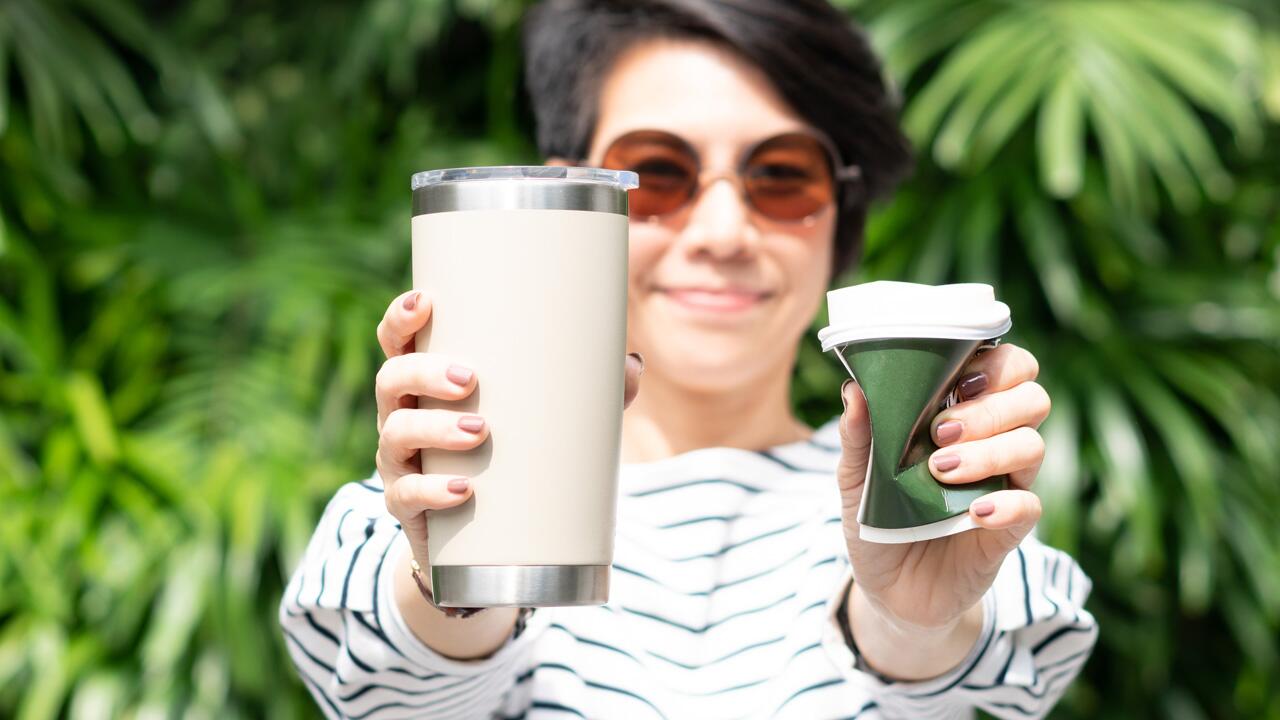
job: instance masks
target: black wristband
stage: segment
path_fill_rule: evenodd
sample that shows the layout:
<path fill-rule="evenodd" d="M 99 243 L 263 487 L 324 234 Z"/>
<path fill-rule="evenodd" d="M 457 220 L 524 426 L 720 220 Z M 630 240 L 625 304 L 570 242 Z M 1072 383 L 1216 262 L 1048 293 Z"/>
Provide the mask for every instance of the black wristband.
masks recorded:
<path fill-rule="evenodd" d="M 883 682 L 888 683 L 896 682 L 895 680 L 882 674 L 869 666 L 863 658 L 856 644 L 849 620 L 848 603 L 853 587 L 853 580 L 851 579 L 842 596 L 837 612 L 837 621 L 840 627 L 845 644 L 850 650 L 854 659 L 853 668 L 872 675 Z"/>

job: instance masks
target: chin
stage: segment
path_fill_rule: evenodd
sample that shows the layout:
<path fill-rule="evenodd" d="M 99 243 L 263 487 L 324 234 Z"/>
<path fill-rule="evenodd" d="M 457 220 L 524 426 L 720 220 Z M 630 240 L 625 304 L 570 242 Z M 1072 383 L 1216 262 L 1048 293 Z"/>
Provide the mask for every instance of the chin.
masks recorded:
<path fill-rule="evenodd" d="M 644 350 L 647 361 L 660 368 L 664 376 L 692 391 L 719 392 L 748 387 L 773 364 L 774 358 L 768 357 L 780 349 L 776 344 L 771 345 L 762 338 L 704 332 L 668 332 L 661 343 Z"/>

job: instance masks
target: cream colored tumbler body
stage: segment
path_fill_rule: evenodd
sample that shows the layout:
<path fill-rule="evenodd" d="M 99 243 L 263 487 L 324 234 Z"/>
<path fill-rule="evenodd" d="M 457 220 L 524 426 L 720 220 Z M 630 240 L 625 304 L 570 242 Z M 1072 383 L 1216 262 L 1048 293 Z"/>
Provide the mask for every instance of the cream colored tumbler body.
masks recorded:
<path fill-rule="evenodd" d="M 427 293 L 434 305 L 431 320 L 417 338 L 417 350 L 438 353 L 476 372 L 479 386 L 471 396 L 457 403 L 423 397 L 419 406 L 448 408 L 482 415 L 489 428 L 489 439 L 472 451 L 423 450 L 423 472 L 464 475 L 473 482 L 474 496 L 460 507 L 428 513 L 428 551 L 437 603 L 448 606 L 522 606 L 598 604 L 606 601 L 614 537 L 624 372 L 628 227 L 625 176 L 590 168 L 477 168 L 420 174 L 414 178 L 413 285 Z"/>

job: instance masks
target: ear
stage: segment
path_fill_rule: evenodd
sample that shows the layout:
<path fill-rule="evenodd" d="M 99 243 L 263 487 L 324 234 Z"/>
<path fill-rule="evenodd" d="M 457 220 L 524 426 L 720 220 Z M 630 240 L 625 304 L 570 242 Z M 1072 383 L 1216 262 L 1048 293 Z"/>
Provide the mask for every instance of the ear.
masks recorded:
<path fill-rule="evenodd" d="M 548 157 L 544 164 L 547 166 L 564 166 L 566 167 L 574 165 L 570 161 L 562 157 L 556 156 Z"/>

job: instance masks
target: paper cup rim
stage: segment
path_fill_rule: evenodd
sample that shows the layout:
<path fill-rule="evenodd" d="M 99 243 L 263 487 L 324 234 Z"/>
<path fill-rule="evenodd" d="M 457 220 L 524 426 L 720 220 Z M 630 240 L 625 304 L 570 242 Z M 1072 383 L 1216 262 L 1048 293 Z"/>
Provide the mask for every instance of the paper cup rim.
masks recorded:
<path fill-rule="evenodd" d="M 978 340 L 990 340 L 1006 334 L 1012 327 L 1011 318 L 1007 318 L 997 326 L 979 327 L 963 327 L 952 325 L 908 325 L 856 326 L 848 328 L 840 328 L 829 326 L 819 331 L 818 336 L 824 353 L 839 346 L 856 342 L 886 339 L 907 339 L 912 338 L 931 339 Z"/>
<path fill-rule="evenodd" d="M 904 528 L 879 528 L 859 522 L 859 538 L 871 542 L 886 544 L 899 544 L 933 539 L 953 535 L 971 529 L 979 528 L 970 515 L 966 512 L 924 525 Z"/>

